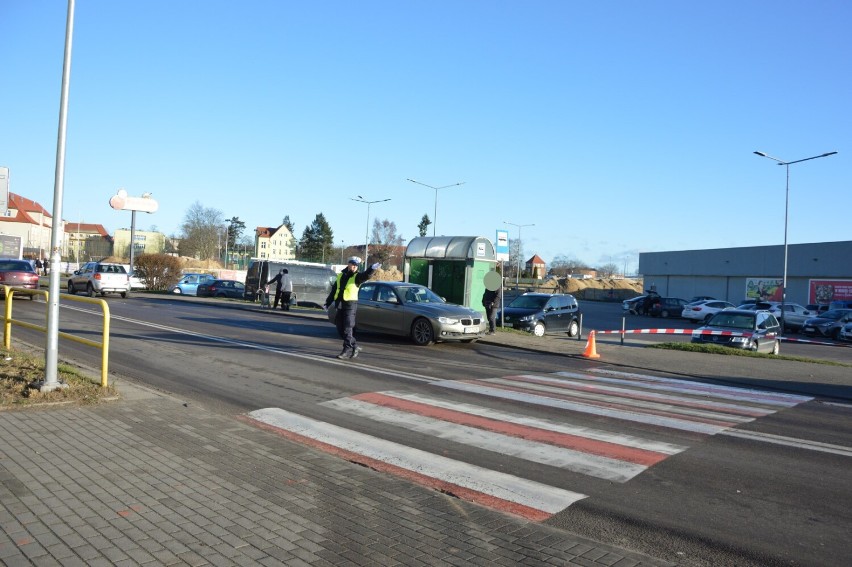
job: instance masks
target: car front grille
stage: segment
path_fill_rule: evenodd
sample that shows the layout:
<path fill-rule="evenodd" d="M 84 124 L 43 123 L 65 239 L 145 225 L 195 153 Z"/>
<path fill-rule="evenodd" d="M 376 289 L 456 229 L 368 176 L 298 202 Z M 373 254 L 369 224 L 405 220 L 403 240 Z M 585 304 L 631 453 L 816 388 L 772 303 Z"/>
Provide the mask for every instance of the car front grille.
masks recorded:
<path fill-rule="evenodd" d="M 462 325 L 466 326 L 475 325 L 479 325 L 481 321 L 481 319 L 477 318 L 473 319 L 461 319 L 461 321 Z"/>

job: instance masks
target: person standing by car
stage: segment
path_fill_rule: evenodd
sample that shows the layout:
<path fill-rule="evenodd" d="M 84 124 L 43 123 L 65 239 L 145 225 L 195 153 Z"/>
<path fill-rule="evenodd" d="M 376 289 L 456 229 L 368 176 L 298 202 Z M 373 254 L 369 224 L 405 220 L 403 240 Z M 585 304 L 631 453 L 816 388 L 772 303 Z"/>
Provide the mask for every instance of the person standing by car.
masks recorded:
<path fill-rule="evenodd" d="M 486 316 L 488 323 L 488 330 L 485 335 L 494 335 L 496 328 L 496 315 L 500 305 L 500 289 L 502 286 L 502 277 L 495 271 L 486 274 L 485 281 L 486 288 L 483 294 L 482 300 L 482 304 L 486 311 Z"/>
<path fill-rule="evenodd" d="M 348 259 L 346 267 L 339 273 L 325 302 L 324 308 L 328 309 L 333 302 L 337 309 L 335 316 L 335 324 L 339 334 L 343 340 L 343 349 L 337 358 L 341 359 L 356 358 L 362 350 L 357 344 L 353 332 L 356 322 L 356 316 L 358 297 L 358 288 L 372 276 L 376 269 L 380 267 L 381 263 L 375 263 L 363 272 L 357 272 L 362 260 L 358 257 L 353 256 Z"/>
<path fill-rule="evenodd" d="M 281 281 L 282 293 L 282 310 L 289 311 L 293 289 L 292 281 L 289 275 L 288 269 L 283 269 L 281 272 L 282 277 Z"/>
<path fill-rule="evenodd" d="M 277 309 L 278 305 L 282 298 L 283 290 L 285 286 L 285 278 L 290 287 L 290 293 L 292 292 L 292 284 L 288 275 L 288 270 L 282 268 L 277 275 L 273 279 L 268 281 L 266 285 L 268 286 L 274 283 L 276 284 L 275 291 L 275 297 L 273 306 L 273 310 Z M 283 310 L 289 310 L 289 292 L 282 307 Z"/>
<path fill-rule="evenodd" d="M 43 264 L 40 258 L 36 258 L 35 262 L 34 263 L 35 270 L 38 275 L 42 275 Z"/>

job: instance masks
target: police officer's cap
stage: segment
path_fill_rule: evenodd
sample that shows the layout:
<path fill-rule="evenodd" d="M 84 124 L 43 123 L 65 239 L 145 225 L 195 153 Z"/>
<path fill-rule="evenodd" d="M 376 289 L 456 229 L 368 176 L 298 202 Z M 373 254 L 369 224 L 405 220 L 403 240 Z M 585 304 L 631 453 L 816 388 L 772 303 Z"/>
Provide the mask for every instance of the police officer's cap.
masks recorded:
<path fill-rule="evenodd" d="M 360 265 L 361 261 L 362 261 L 360 257 L 355 256 L 351 256 L 347 261 L 348 264 Z"/>

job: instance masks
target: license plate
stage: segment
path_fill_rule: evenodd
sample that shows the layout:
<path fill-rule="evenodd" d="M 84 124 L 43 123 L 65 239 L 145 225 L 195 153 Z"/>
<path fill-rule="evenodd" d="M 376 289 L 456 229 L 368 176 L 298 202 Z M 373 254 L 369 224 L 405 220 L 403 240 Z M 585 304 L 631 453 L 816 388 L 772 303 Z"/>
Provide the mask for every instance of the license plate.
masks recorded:
<path fill-rule="evenodd" d="M 479 332 L 479 328 L 475 327 L 467 327 L 462 331 L 466 334 L 470 334 L 477 333 Z"/>
<path fill-rule="evenodd" d="M 804 326 L 803 331 L 807 331 L 812 332 L 814 331 L 814 328 L 812 327 L 805 327 Z"/>

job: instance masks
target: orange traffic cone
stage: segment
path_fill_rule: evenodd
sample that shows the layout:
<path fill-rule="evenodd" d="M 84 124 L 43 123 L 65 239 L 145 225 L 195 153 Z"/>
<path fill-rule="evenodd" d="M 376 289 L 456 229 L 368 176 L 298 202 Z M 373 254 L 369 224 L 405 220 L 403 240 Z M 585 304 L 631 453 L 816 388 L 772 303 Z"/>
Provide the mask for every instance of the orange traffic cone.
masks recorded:
<path fill-rule="evenodd" d="M 594 359 L 600 358 L 600 355 L 596 351 L 595 331 L 591 331 L 588 338 L 586 347 L 582 354 L 583 357 Z"/>

